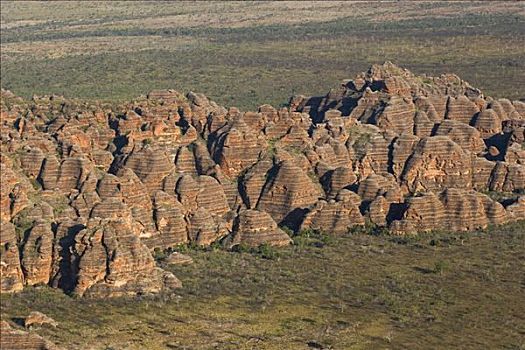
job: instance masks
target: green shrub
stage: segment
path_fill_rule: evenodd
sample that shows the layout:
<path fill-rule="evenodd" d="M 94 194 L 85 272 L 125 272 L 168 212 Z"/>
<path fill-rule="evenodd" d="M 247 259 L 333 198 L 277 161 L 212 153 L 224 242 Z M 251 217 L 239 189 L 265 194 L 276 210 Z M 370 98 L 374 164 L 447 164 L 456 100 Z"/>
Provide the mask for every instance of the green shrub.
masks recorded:
<path fill-rule="evenodd" d="M 378 236 L 383 236 L 390 235 L 390 234 L 389 230 L 385 227 L 383 226 L 379 226 L 371 222 L 369 218 L 365 218 L 365 224 L 363 225 L 357 225 L 350 228 L 349 227 L 348 233 L 351 235 L 364 234 Z"/>
<path fill-rule="evenodd" d="M 239 244 L 232 247 L 230 251 L 237 253 L 251 254 L 251 255 L 270 260 L 277 260 L 280 256 L 278 248 L 274 247 L 267 243 L 264 243 L 257 247 L 251 247 L 245 244 Z"/>
<path fill-rule="evenodd" d="M 306 229 L 300 231 L 294 235 L 292 237 L 295 246 L 300 248 L 313 247 L 321 248 L 332 243 L 334 239 L 329 235 L 325 233 L 320 230 L 314 229 Z"/>
<path fill-rule="evenodd" d="M 215 241 L 214 243 L 213 241 L 209 247 L 209 250 L 214 251 L 222 250 L 223 248 L 223 246 L 220 241 Z"/>
<path fill-rule="evenodd" d="M 250 247 L 244 244 L 238 244 L 234 246 L 231 249 L 232 252 L 241 253 L 249 253 L 251 249 Z"/>
<path fill-rule="evenodd" d="M 40 182 L 35 179 L 31 178 L 29 179 L 31 184 L 34 189 L 38 191 L 38 190 L 42 190 L 42 186 Z"/>
<path fill-rule="evenodd" d="M 156 261 L 160 261 L 166 259 L 168 255 L 166 251 L 159 248 L 155 248 L 153 254 L 153 256 Z"/>
<path fill-rule="evenodd" d="M 269 157 L 273 157 L 276 153 L 276 144 L 279 140 L 279 138 L 277 137 L 269 140 L 268 140 L 267 144 L 268 144 L 267 148 L 267 152 Z"/>
<path fill-rule="evenodd" d="M 288 236 L 293 237 L 294 233 L 294 231 L 290 228 L 286 226 L 282 226 L 281 228 Z"/>
<path fill-rule="evenodd" d="M 195 242 L 191 242 L 184 244 L 180 244 L 170 249 L 172 250 L 169 251 L 175 251 L 181 253 L 186 253 L 198 251 L 204 251 L 209 250 L 208 247 L 203 246 L 199 245 Z M 215 242 L 211 244 L 214 246 Z"/>
<path fill-rule="evenodd" d="M 348 233 L 349 235 L 353 235 L 368 234 L 369 232 L 366 226 L 364 225 L 357 225 L 353 226 L 348 229 Z"/>
<path fill-rule="evenodd" d="M 252 248 L 251 252 L 256 255 L 264 259 L 273 260 L 275 260 L 279 258 L 279 253 L 277 249 L 267 243 L 265 243 L 256 248 Z"/>
<path fill-rule="evenodd" d="M 434 265 L 433 271 L 434 273 L 442 275 L 448 268 L 449 266 L 447 262 L 443 260 L 438 260 Z"/>
<path fill-rule="evenodd" d="M 28 209 L 25 209 L 19 213 L 15 218 L 12 223 L 15 225 L 15 231 L 17 235 L 17 239 L 19 243 L 20 242 L 25 238 L 25 234 L 28 230 L 32 228 L 34 222 L 28 218 L 27 217 Z"/>

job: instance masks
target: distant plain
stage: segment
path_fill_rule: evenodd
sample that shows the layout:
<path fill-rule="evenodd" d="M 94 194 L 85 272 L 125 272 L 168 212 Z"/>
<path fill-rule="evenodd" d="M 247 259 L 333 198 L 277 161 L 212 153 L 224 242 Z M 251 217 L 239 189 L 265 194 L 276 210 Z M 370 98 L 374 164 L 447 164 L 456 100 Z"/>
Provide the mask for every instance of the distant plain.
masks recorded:
<path fill-rule="evenodd" d="M 515 99 L 525 98 L 525 48 L 523 44 L 525 7 L 522 3 L 461 2 L 449 3 L 417 2 L 386 3 L 318 2 L 234 3 L 215 2 L 181 3 L 165 2 L 115 2 L 94 3 L 54 2 L 2 2 L 1 53 L 1 86 L 25 97 L 35 94 L 57 93 L 70 97 L 111 100 L 128 100 L 155 88 L 170 88 L 204 93 L 222 104 L 251 110 L 264 103 L 279 105 L 286 103 L 289 96 L 298 93 L 307 95 L 324 94 L 328 89 L 366 69 L 372 64 L 390 60 L 419 74 L 456 73 L 491 96 Z"/>
<path fill-rule="evenodd" d="M 181 2 L 1 2 L 1 86 L 29 99 L 33 94 L 61 94 L 73 98 L 125 101 L 159 88 L 201 92 L 222 104 L 251 110 L 264 103 L 284 105 L 291 94 L 319 95 L 375 63 L 390 60 L 419 74 L 455 73 L 491 96 L 525 99 L 525 4 L 517 2 L 402 3 L 298 2 L 261 3 Z M 311 232 L 295 237 L 296 246 L 280 250 L 234 253 L 216 249 L 179 248 L 194 259 L 194 265 L 169 267 L 185 284 L 177 295 L 135 299 L 96 300 L 76 299 L 46 287 L 30 288 L 18 295 L 1 297 L 2 318 L 17 319 L 36 309 L 59 321 L 58 329 L 44 327 L 36 331 L 68 349 L 306 349 L 310 348 L 357 349 L 525 349 L 525 279 L 525 222 L 468 234 L 439 232 L 407 238 L 362 232 L 341 237 Z"/>

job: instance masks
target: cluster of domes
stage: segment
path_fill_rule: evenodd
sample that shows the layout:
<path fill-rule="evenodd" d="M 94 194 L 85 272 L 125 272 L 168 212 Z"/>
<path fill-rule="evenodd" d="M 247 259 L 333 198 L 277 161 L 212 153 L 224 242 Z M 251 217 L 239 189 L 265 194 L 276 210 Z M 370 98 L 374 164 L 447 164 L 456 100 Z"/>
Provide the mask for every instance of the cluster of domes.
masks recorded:
<path fill-rule="evenodd" d="M 65 99 L 59 96 L 36 97 L 27 102 L 2 89 L 0 137 L 1 143 L 1 207 L 2 291 L 18 291 L 25 285 L 48 284 L 81 295 L 107 296 L 152 293 L 181 285 L 175 276 L 157 267 L 150 251 L 164 249 L 191 242 L 206 246 L 218 241 L 227 246 L 268 244 L 278 246 L 290 244 L 290 237 L 281 229 L 284 225 L 292 230 L 317 229 L 338 235 L 368 223 L 402 234 L 439 229 L 470 230 L 525 218 L 525 162 L 525 102 L 489 98 L 453 74 L 436 77 L 417 76 L 388 62 L 342 83 L 323 97 L 293 96 L 287 109 L 264 105 L 251 113 L 221 106 L 199 93 L 181 94 L 173 90 L 159 91 L 118 106 Z M 513 193 L 510 199 L 499 203 L 485 194 L 491 191 Z"/>

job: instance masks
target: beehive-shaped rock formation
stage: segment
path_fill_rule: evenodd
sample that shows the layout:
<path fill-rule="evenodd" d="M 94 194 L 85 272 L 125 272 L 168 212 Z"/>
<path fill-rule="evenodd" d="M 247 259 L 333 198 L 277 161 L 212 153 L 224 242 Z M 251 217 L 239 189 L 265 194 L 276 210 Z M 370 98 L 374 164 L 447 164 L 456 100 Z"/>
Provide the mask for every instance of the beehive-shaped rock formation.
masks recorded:
<path fill-rule="evenodd" d="M 51 229 L 51 224 L 44 220 L 38 220 L 31 229 L 27 237 L 24 241 L 21 253 L 21 262 L 25 283 L 28 285 L 47 284 L 49 282 L 51 275 L 51 268 L 53 261 L 53 247 L 54 235 Z"/>
<path fill-rule="evenodd" d="M 273 246 L 283 246 L 288 245 L 293 241 L 285 232 L 280 229 L 270 215 L 261 211 L 251 209 L 242 211 L 237 217 L 234 222 L 232 234 L 232 241 L 230 245 L 232 246 L 240 244 L 252 247 L 256 247 L 265 244 Z"/>
<path fill-rule="evenodd" d="M 447 219 L 447 227 L 452 230 L 461 231 L 473 230 L 473 229 L 486 227 L 490 222 L 486 212 L 490 207 L 486 209 L 487 200 L 484 196 L 474 191 L 461 191 L 463 190 L 449 188 L 441 194 L 441 198 L 444 208 L 445 215 Z M 491 203 L 490 198 L 488 203 Z"/>
<path fill-rule="evenodd" d="M 346 195 L 339 193 L 337 200 L 323 201 L 319 201 L 311 208 L 305 216 L 301 224 L 301 229 L 305 229 L 309 228 L 318 230 L 329 233 L 338 234 L 343 234 L 349 231 L 349 229 L 355 226 L 359 226 L 364 224 L 364 218 L 361 214 L 359 209 L 360 199 L 355 193 L 352 195 Z M 343 190 L 349 194 L 353 193 L 347 190 Z"/>
<path fill-rule="evenodd" d="M 6 321 L 2 320 L 0 326 L 0 348 L 12 350 L 61 350 L 61 348 L 59 347 L 35 333 L 29 332 L 19 329 L 17 329 Z"/>
<path fill-rule="evenodd" d="M 481 153 L 485 149 L 485 145 L 483 141 L 479 132 L 474 128 L 466 124 L 453 120 L 445 120 L 441 123 L 440 123 L 436 129 L 435 134 L 437 136 L 447 136 L 453 141 L 465 150 L 469 151 L 475 154 Z"/>
<path fill-rule="evenodd" d="M 437 195 L 432 192 L 426 192 L 419 195 L 410 197 L 405 201 L 406 209 L 401 220 L 392 222 L 391 228 L 393 232 L 406 233 L 411 233 L 422 232 L 441 229 L 446 223 L 445 209 L 442 203 L 439 199 Z"/>
<path fill-rule="evenodd" d="M 247 170 L 246 174 L 242 178 L 242 194 L 247 207 L 251 209 L 255 208 L 258 202 L 264 186 L 267 180 L 268 173 L 273 166 L 273 164 L 269 159 L 265 159 L 258 162 L 253 166 Z"/>
<path fill-rule="evenodd" d="M 7 292 L 16 292 L 23 289 L 24 279 L 20 262 L 19 252 L 14 225 L 9 222 L 1 222 L 0 227 L 0 248 L 1 252 L 0 256 L 1 260 L 0 265 L 1 278 L 0 285 L 0 292 L 4 293 Z"/>
<path fill-rule="evenodd" d="M 284 161 L 275 167 L 271 172 L 263 190 L 256 208 L 267 212 L 278 222 L 288 219 L 294 222 L 300 217 L 301 209 L 304 209 L 315 203 L 322 194 L 317 185 L 299 168 L 289 161 Z M 288 214 L 292 216 L 287 218 Z"/>
<path fill-rule="evenodd" d="M 479 112 L 479 107 L 465 96 L 460 96 L 456 98 L 450 96 L 447 103 L 446 119 L 454 120 L 466 124 L 470 124 L 475 115 Z"/>
<path fill-rule="evenodd" d="M 327 193 L 329 193 L 331 197 L 335 197 L 339 191 L 345 188 L 349 187 L 357 182 L 357 177 L 352 169 L 348 167 L 339 167 L 334 170 L 330 172 L 328 181 L 327 186 Z"/>
<path fill-rule="evenodd" d="M 391 130 L 399 134 L 407 132 L 412 132 L 414 124 L 415 106 L 411 99 L 407 99 L 400 96 L 393 95 L 390 99 L 381 113 L 375 117 L 377 125 L 381 128 L 387 130 Z"/>
<path fill-rule="evenodd" d="M 261 152 L 266 148 L 266 141 L 258 139 L 257 135 L 244 121 L 241 117 L 237 117 L 228 124 L 217 131 L 211 149 L 214 160 L 220 165 L 222 170 L 225 175 L 234 178 L 245 168 L 256 162 Z"/>
<path fill-rule="evenodd" d="M 179 287 L 180 283 L 172 274 L 157 268 L 149 250 L 132 231 L 126 221 L 114 220 L 91 220 L 85 229 L 77 234 L 73 250 L 74 263 L 77 268 L 77 282 L 73 292 L 79 295 L 87 294 L 96 297 L 155 293 L 165 288 Z"/>
<path fill-rule="evenodd" d="M 140 150 L 134 150 L 129 156 L 126 161 L 125 166 L 131 169 L 139 178 L 146 187 L 150 193 L 154 191 L 162 188 L 162 180 L 171 172 L 174 167 L 174 165 L 167 154 L 161 150 L 157 150 L 150 147 L 146 147 Z"/>
<path fill-rule="evenodd" d="M 229 232 L 225 224 L 221 218 L 215 217 L 206 209 L 201 207 L 188 215 L 189 221 L 189 239 L 199 245 L 206 246 L 226 236 Z"/>
<path fill-rule="evenodd" d="M 439 190 L 449 187 L 470 188 L 472 185 L 472 167 L 470 155 L 448 137 L 446 136 L 435 136 L 422 139 L 418 144 L 405 166 L 402 177 L 402 181 L 407 184 L 409 189 L 413 192 L 424 190 Z"/>
<path fill-rule="evenodd" d="M 184 217 L 184 210 L 176 198 L 162 191 L 157 191 L 154 196 L 154 214 L 156 229 L 159 233 L 144 242 L 151 248 L 166 248 L 171 247 L 188 242 L 187 224 Z"/>
<path fill-rule="evenodd" d="M 358 193 L 361 197 L 364 202 L 369 202 L 373 201 L 376 197 L 380 196 L 384 196 L 388 198 L 393 201 L 397 200 L 401 195 L 399 187 L 392 177 L 386 177 L 376 174 L 372 174 L 359 183 Z"/>
<path fill-rule="evenodd" d="M 294 230 L 311 229 L 340 235 L 357 225 L 371 224 L 401 234 L 436 230 L 472 230 L 525 218 L 525 203 L 521 195 L 525 189 L 525 102 L 491 98 L 453 74 L 421 77 L 388 61 L 344 81 L 323 96 L 292 96 L 289 107 L 275 108 L 266 104 L 251 112 L 221 106 L 199 93 L 162 90 L 116 106 L 94 101 L 79 101 L 56 96 L 42 96 L 26 101 L 2 89 L 0 135 L 0 198 L 2 291 L 14 292 L 26 285 L 45 284 L 81 295 L 106 296 L 152 293 L 180 285 L 177 279 L 157 267 L 151 253 L 189 242 L 205 246 L 213 244 L 284 245 L 291 241 L 277 225 L 286 226 Z"/>

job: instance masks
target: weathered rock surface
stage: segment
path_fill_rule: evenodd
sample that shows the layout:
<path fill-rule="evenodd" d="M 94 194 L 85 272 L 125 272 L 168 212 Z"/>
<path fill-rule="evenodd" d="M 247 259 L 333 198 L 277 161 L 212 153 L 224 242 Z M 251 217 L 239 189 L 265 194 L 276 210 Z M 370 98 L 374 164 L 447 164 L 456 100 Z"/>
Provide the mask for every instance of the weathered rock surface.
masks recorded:
<path fill-rule="evenodd" d="M 147 246 L 154 249 L 156 247 L 161 248 L 173 247 L 177 245 L 187 243 L 188 239 L 187 224 L 184 217 L 184 210 L 180 202 L 174 197 L 162 191 L 157 191 L 154 196 L 154 207 L 153 211 L 156 229 L 159 233 L 149 238 L 143 239 Z"/>
<path fill-rule="evenodd" d="M 472 185 L 472 163 L 470 154 L 453 141 L 447 136 L 433 136 L 421 140 L 417 145 L 413 153 L 407 161 L 401 178 L 403 184 L 406 184 L 411 192 L 426 190 L 431 190 L 438 191 L 448 187 L 453 187 L 470 188 Z"/>
<path fill-rule="evenodd" d="M 62 97 L 36 97 L 28 102 L 3 89 L 1 93 L 0 151 L 1 292 L 17 292 L 27 285 L 47 284 L 70 293 L 96 297 L 147 294 L 178 287 L 181 283 L 171 274 L 157 267 L 152 253 L 190 242 L 204 246 L 216 243 L 256 246 L 264 243 L 277 246 L 289 244 L 291 240 L 277 225 L 285 225 L 295 230 L 312 229 L 338 234 L 368 223 L 402 234 L 442 229 L 463 231 L 525 219 L 525 202 L 522 195 L 525 190 L 525 103 L 491 98 L 455 75 L 418 76 L 387 61 L 343 82 L 323 96 L 292 96 L 288 109 L 262 105 L 255 112 L 220 106 L 202 94 L 191 92 L 185 95 L 173 90 L 155 90 L 147 96 L 116 106 L 100 102 L 72 101 Z"/>
<path fill-rule="evenodd" d="M 24 276 L 22 272 L 21 264 L 19 254 L 19 250 L 14 225 L 9 222 L 1 222 L 0 227 L 0 247 L 1 251 L 0 258 L 0 271 L 1 275 L 0 288 L 0 292 L 16 292 L 22 290 L 24 285 Z"/>
<path fill-rule="evenodd" d="M 364 202 L 370 202 L 379 196 L 383 196 L 387 198 L 392 201 L 398 200 L 401 196 L 399 185 L 397 184 L 392 176 L 388 176 L 388 177 L 375 174 L 371 174 L 365 179 L 360 182 L 359 187 L 357 192 Z"/>
<path fill-rule="evenodd" d="M 339 167 L 332 171 L 328 175 L 329 178 L 326 185 L 327 188 L 326 191 L 331 197 L 335 197 L 339 191 L 343 189 L 347 189 L 358 181 L 354 171 L 349 167 L 344 167 Z"/>
<path fill-rule="evenodd" d="M 311 208 L 305 216 L 301 224 L 302 229 L 310 228 L 337 234 L 347 233 L 349 229 L 355 226 L 363 225 L 365 221 L 359 210 L 359 206 L 361 202 L 359 196 L 348 190 L 343 190 L 337 194 L 336 200 L 324 201 L 319 201 Z"/>
<path fill-rule="evenodd" d="M 11 159 L 4 154 L 0 154 L 0 221 L 9 221 L 21 211 L 28 206 L 29 202 L 28 198 L 29 186 L 27 183 L 22 182 L 23 177 L 17 175 L 13 169 L 14 165 Z"/>
<path fill-rule="evenodd" d="M 0 348 L 12 350 L 60 350 L 60 348 L 51 342 L 34 333 L 15 328 L 16 327 L 10 325 L 7 321 L 2 321 L 0 327 Z"/>
<path fill-rule="evenodd" d="M 137 236 L 133 234 L 130 227 L 125 221 L 116 219 L 110 220 L 90 220 L 85 228 L 76 235 L 71 258 L 71 263 L 77 268 L 76 283 L 73 293 L 95 297 L 131 295 L 157 293 L 164 289 L 176 288 L 181 286 L 180 281 L 170 273 L 156 267 L 155 262 L 147 247 Z"/>
<path fill-rule="evenodd" d="M 437 195 L 432 192 L 426 192 L 419 195 L 408 198 L 405 203 L 406 205 L 406 209 L 401 220 L 393 222 L 391 226 L 392 231 L 400 233 L 405 233 L 422 232 L 441 229 L 445 224 L 445 209 L 442 202 L 439 199 Z"/>
<path fill-rule="evenodd" d="M 394 232 L 403 233 L 412 233 L 443 229 L 458 231 L 467 231 L 481 228 L 485 228 L 490 224 L 497 225 L 505 222 L 509 220 L 509 214 L 503 205 L 476 191 L 450 188 L 438 194 L 427 192 L 420 195 L 408 198 L 404 204 L 406 208 L 400 220 L 392 222 L 391 228 Z M 519 211 L 518 204 L 514 207 Z"/>
<path fill-rule="evenodd" d="M 162 189 L 162 180 L 173 170 L 174 165 L 167 153 L 159 149 L 155 149 L 151 147 L 146 147 L 140 150 L 133 150 L 125 162 L 125 166 L 131 169 L 138 177 L 146 187 L 150 193 L 155 190 Z"/>
<path fill-rule="evenodd" d="M 470 124 L 475 115 L 479 110 L 478 106 L 466 96 L 459 96 L 457 97 L 449 97 L 447 104 L 446 119 L 454 120 L 466 124 Z"/>
<path fill-rule="evenodd" d="M 274 174 L 270 174 L 257 205 L 257 209 L 268 212 L 277 222 L 287 221 L 294 222 L 301 217 L 302 211 L 312 204 L 316 202 L 321 195 L 320 190 L 304 172 L 290 161 L 283 161 L 273 169 Z"/>
<path fill-rule="evenodd" d="M 54 235 L 51 229 L 51 224 L 44 220 L 39 219 L 34 225 L 28 233 L 27 237 L 22 244 L 21 257 L 21 263 L 26 285 L 46 284 L 49 282 L 51 275 L 51 268 L 53 260 L 53 245 Z"/>
<path fill-rule="evenodd" d="M 466 124 L 453 120 L 445 120 L 436 127 L 435 136 L 447 136 L 462 148 L 475 154 L 481 153 L 485 149 L 485 145 L 478 131 L 474 128 Z"/>
<path fill-rule="evenodd" d="M 36 326 L 48 325 L 53 327 L 57 327 L 59 323 L 55 321 L 55 320 L 48 316 L 40 312 L 36 311 L 32 311 L 25 319 L 24 321 L 24 325 L 27 329 L 28 328 Z"/>
<path fill-rule="evenodd" d="M 282 246 L 289 245 L 292 241 L 290 237 L 282 230 L 277 225 L 270 215 L 265 212 L 251 209 L 240 212 L 235 220 L 233 228 L 231 246 L 240 244 L 252 247 L 256 247 L 265 244 L 273 246 Z"/>
<path fill-rule="evenodd" d="M 201 207 L 196 210 L 191 212 L 188 216 L 189 220 L 189 240 L 196 243 L 199 245 L 206 246 L 226 236 L 230 231 L 222 218 L 212 215 L 209 210 Z"/>
<path fill-rule="evenodd" d="M 235 177 L 245 168 L 256 162 L 260 154 L 266 147 L 266 141 L 262 138 L 258 138 L 255 130 L 250 128 L 240 115 L 236 115 L 227 123 L 221 128 L 214 132 L 210 137 L 212 141 L 211 147 L 211 151 L 214 161 L 219 164 L 224 174 L 230 177 Z"/>

